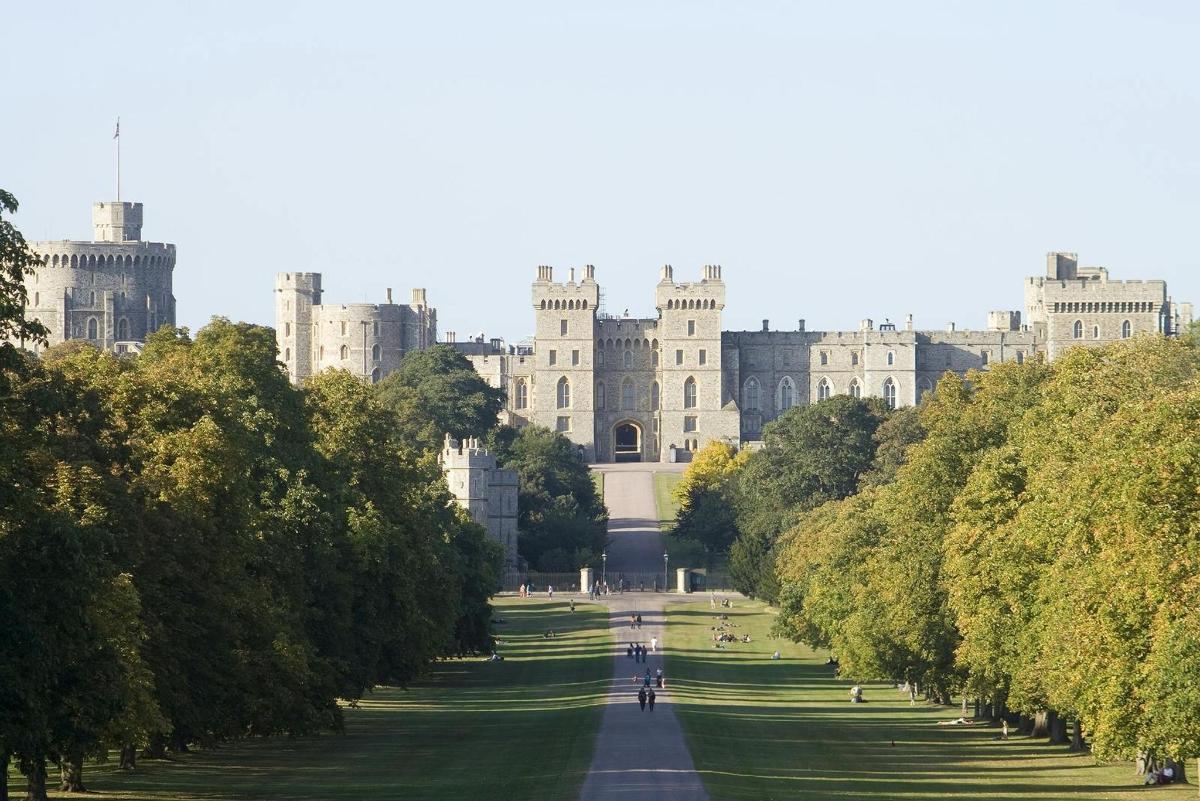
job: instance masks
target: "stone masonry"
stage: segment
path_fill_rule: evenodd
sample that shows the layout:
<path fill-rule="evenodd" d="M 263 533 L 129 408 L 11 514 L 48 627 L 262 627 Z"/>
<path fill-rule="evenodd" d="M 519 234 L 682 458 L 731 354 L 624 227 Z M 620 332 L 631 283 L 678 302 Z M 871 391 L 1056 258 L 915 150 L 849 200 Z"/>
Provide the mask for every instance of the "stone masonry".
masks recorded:
<path fill-rule="evenodd" d="M 459 505 L 466 510 L 473 520 L 487 529 L 489 536 L 504 547 L 506 570 L 517 569 L 518 476 L 515 470 L 498 469 L 496 457 L 473 438 L 459 443 L 447 434 L 440 460 L 450 490 Z"/>

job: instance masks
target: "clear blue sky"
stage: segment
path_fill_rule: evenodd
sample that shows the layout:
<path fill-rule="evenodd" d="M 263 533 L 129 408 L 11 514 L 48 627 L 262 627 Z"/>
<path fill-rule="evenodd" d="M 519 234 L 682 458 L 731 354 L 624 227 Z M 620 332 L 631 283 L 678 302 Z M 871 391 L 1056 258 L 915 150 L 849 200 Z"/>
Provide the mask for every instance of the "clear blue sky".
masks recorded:
<path fill-rule="evenodd" d="M 920 327 L 983 326 L 988 308 L 1021 308 L 1023 277 L 1042 272 L 1047 250 L 1072 250 L 1120 278 L 1165 278 L 1175 298 L 1200 302 L 1200 3 L 901 3 L 651 2 L 537 3 L 183 2 L 61 3 L 10 3 L 0 17 L 4 29 L 0 183 L 23 203 L 16 221 L 29 238 L 88 238 L 91 201 L 114 198 L 112 126 L 122 116 L 123 199 L 145 202 L 145 238 L 179 245 L 175 284 L 180 324 L 197 327 L 214 314 L 272 324 L 275 271 L 321 271 L 328 302 L 382 300 L 385 288 L 427 287 L 442 329 L 519 338 L 533 329 L 528 290 L 538 264 L 595 265 L 611 311 L 650 315 L 660 264 L 673 263 L 677 279 L 697 279 L 704 263 L 721 263 L 728 286 L 726 329 L 772 327 L 854 328 L 861 317 L 901 319 L 911 311 Z"/>

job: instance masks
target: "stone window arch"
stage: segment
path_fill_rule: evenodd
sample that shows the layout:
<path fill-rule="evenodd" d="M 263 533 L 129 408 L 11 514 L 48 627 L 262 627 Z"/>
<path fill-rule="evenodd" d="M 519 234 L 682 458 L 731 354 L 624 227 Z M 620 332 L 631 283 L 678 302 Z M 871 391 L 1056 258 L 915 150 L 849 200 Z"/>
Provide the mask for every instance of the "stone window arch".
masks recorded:
<path fill-rule="evenodd" d="M 883 396 L 887 409 L 897 409 L 897 385 L 893 378 L 889 377 L 883 382 Z"/>
<path fill-rule="evenodd" d="M 745 381 L 743 388 L 743 405 L 746 411 L 758 411 L 761 407 L 761 389 L 758 379 L 752 376 Z"/>
<path fill-rule="evenodd" d="M 606 403 L 606 390 L 604 382 L 599 382 L 596 387 L 595 408 L 598 410 L 604 410 Z"/>
<path fill-rule="evenodd" d="M 571 407 L 571 396 L 570 383 L 567 377 L 563 375 L 557 383 L 556 394 L 557 408 L 566 409 Z"/>
<path fill-rule="evenodd" d="M 290 348 L 285 348 L 284 355 L 284 362 L 291 362 L 291 353 Z"/>
<path fill-rule="evenodd" d="M 376 384 L 380 381 L 381 377 L 381 369 L 377 367 L 372 370 L 371 377 L 371 383 Z"/>
<path fill-rule="evenodd" d="M 285 322 L 284 327 L 284 336 L 291 336 L 291 322 Z"/>
<path fill-rule="evenodd" d="M 658 350 L 653 350 L 651 358 L 652 366 L 655 367 L 659 367 L 659 354 Z"/>
<path fill-rule="evenodd" d="M 886 361 L 888 366 L 893 366 L 895 363 L 895 351 L 888 351 Z"/>
<path fill-rule="evenodd" d="M 861 398 L 861 385 L 857 378 L 851 380 L 848 389 L 849 394 L 852 398 L 859 399 Z"/>
<path fill-rule="evenodd" d="M 655 381 L 651 383 L 650 392 L 650 405 L 651 411 L 656 411 L 659 409 L 660 401 L 660 390 L 658 382 Z"/>
<path fill-rule="evenodd" d="M 373 336 L 379 336 L 380 332 L 380 325 L 379 321 L 373 321 L 372 326 L 372 332 Z"/>
<path fill-rule="evenodd" d="M 540 306 L 543 311 L 547 308 L 547 302 L 544 298 L 541 302 Z"/>
<path fill-rule="evenodd" d="M 117 325 L 117 340 L 124 341 L 129 339 L 129 324 L 127 318 L 119 318 Z"/>
<path fill-rule="evenodd" d="M 349 349 L 347 345 L 342 345 L 339 351 L 339 355 L 341 360 L 347 360 L 349 357 Z"/>
<path fill-rule="evenodd" d="M 347 336 L 347 325 L 346 321 L 340 321 L 340 336 Z"/>
<path fill-rule="evenodd" d="M 86 325 L 87 339 L 92 340 L 98 339 L 98 320 L 94 317 L 88 317 Z"/>
<path fill-rule="evenodd" d="M 683 403 L 685 409 L 692 409 L 697 407 L 697 386 L 694 377 L 689 376 L 685 381 L 683 395 Z"/>
<path fill-rule="evenodd" d="M 636 388 L 634 382 L 630 379 L 625 379 L 622 385 L 621 392 L 621 404 L 623 409 L 628 410 L 634 410 L 636 407 Z"/>
<path fill-rule="evenodd" d="M 90 292 L 89 299 L 89 305 L 94 308 L 96 305 L 96 293 L 94 290 Z"/>
<path fill-rule="evenodd" d="M 633 355 L 631 350 L 626 349 L 623 353 L 623 366 L 627 369 L 632 368 L 633 364 Z"/>
<path fill-rule="evenodd" d="M 1083 335 L 1083 324 L 1081 320 L 1076 320 L 1073 325 L 1072 331 L 1074 339 L 1082 339 Z"/>
<path fill-rule="evenodd" d="M 372 362 L 381 362 L 381 346 L 378 344 L 374 344 L 372 347 Z"/>
<path fill-rule="evenodd" d="M 1122 324 L 1121 329 L 1121 336 L 1124 340 L 1130 338 L 1132 332 L 1131 321 L 1126 319 Z"/>
<path fill-rule="evenodd" d="M 528 405 L 528 387 L 525 379 L 521 378 L 516 381 L 515 390 L 515 401 L 517 409 L 525 409 Z"/>
<path fill-rule="evenodd" d="M 779 383 L 777 391 L 776 406 L 779 411 L 785 411 L 793 406 L 795 402 L 795 385 L 790 376 L 785 376 Z"/>
<path fill-rule="evenodd" d="M 832 386 L 829 380 L 823 377 L 818 383 L 817 388 L 817 401 L 819 402 L 828 400 L 832 393 Z"/>
<path fill-rule="evenodd" d="M 1092 331 L 1092 335 L 1093 339 L 1098 339 L 1100 336 L 1100 329 L 1098 325 L 1094 325 Z"/>

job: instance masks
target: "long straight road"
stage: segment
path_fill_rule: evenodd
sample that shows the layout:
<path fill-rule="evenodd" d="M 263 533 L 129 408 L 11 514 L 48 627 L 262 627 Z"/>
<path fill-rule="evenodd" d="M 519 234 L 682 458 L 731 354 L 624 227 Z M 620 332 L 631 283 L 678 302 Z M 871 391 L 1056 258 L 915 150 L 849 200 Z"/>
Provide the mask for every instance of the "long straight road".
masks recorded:
<path fill-rule="evenodd" d="M 580 793 L 584 801 L 646 797 L 673 800 L 708 798 L 692 760 L 672 704 L 664 644 L 670 640 L 665 627 L 664 606 L 676 597 L 656 592 L 632 592 L 607 597 L 617 648 L 613 663 L 614 676 L 597 741 L 593 761 Z M 661 569 L 662 543 L 654 497 L 653 476 L 648 467 L 639 470 L 626 466 L 605 472 L 605 499 L 610 515 L 609 572 L 652 573 Z M 641 711 L 636 699 L 640 683 L 633 678 L 649 669 L 652 676 L 662 666 L 668 686 L 658 691 L 655 711 Z M 648 648 L 652 638 L 658 638 L 658 648 L 643 665 L 625 655 L 629 642 L 643 642 Z M 629 628 L 630 614 L 642 614 L 644 624 L 640 630 Z"/>

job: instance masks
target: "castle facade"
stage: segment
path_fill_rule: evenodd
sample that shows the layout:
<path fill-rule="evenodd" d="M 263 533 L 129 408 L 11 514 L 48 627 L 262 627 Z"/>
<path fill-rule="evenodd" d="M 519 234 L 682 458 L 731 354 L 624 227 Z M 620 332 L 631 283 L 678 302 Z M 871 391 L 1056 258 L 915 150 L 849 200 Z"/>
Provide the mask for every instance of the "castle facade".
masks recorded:
<path fill-rule="evenodd" d="M 791 331 L 771 330 L 767 320 L 760 331 L 723 331 L 725 288 L 720 265 L 705 265 L 697 282 L 677 282 L 670 266 L 663 267 L 655 291 L 656 317 L 643 319 L 605 315 L 599 309 L 601 293 L 590 265 L 577 281 L 573 268 L 566 282 L 554 282 L 552 267 L 540 266 L 531 290 L 536 332 L 532 349 L 507 348 L 498 340 L 454 344 L 493 385 L 507 390 L 506 421 L 517 426 L 536 424 L 556 430 L 575 442 L 589 462 L 683 460 L 712 440 L 739 442 L 760 439 L 763 426 L 793 406 L 814 403 L 836 394 L 882 398 L 890 408 L 916 404 L 947 370 L 959 374 L 1007 361 L 1021 362 L 1040 353 L 1051 360 L 1072 346 L 1100 346 L 1141 333 L 1175 335 L 1191 323 L 1191 304 L 1174 304 L 1163 281 L 1111 281 L 1106 269 L 1080 267 L 1074 253 L 1050 253 L 1045 274 L 1025 281 L 1025 317 L 1015 309 L 989 312 L 984 330 L 914 330 L 911 317 L 902 325 L 863 320 L 857 331 L 807 331 L 803 320 Z"/>
<path fill-rule="evenodd" d="M 447 434 L 439 459 L 449 488 L 456 501 L 475 522 L 485 527 L 490 537 L 504 547 L 506 570 L 515 570 L 518 566 L 517 537 L 518 502 L 518 476 L 516 470 L 498 469 L 496 458 L 478 440 L 470 439 L 459 442 Z"/>
<path fill-rule="evenodd" d="M 139 352 L 147 336 L 162 326 L 174 326 L 176 319 L 172 277 L 176 259 L 176 245 L 142 241 L 143 204 L 126 202 L 97 202 L 92 205 L 93 240 L 89 241 L 34 241 L 29 246 L 41 258 L 41 266 L 25 279 L 28 299 L 26 315 L 43 323 L 49 329 L 48 342 L 52 345 L 75 339 L 85 340 L 103 349 L 119 353 Z"/>
<path fill-rule="evenodd" d="M 320 273 L 277 273 L 275 285 L 277 342 L 280 356 L 293 382 L 299 382 L 326 368 L 344 369 L 374 384 L 396 369 L 407 351 L 428 348 L 436 342 L 436 311 L 428 306 L 425 289 L 412 289 L 411 304 L 393 304 L 391 288 L 387 290 L 385 303 L 324 304 Z"/>

